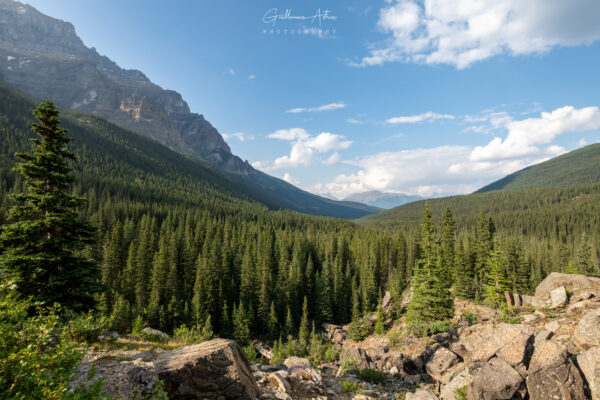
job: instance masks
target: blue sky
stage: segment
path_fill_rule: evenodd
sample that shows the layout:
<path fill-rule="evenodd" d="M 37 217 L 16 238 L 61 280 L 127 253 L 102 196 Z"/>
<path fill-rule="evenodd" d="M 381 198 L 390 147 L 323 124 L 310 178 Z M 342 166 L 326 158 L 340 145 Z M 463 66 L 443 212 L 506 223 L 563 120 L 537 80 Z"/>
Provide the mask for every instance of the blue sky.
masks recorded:
<path fill-rule="evenodd" d="M 193 111 L 203 114 L 226 138 L 234 153 L 270 174 L 281 177 L 309 191 L 341 197 L 373 189 L 430 196 L 467 193 L 520 168 L 600 140 L 600 3 L 595 0 L 530 0 L 458 0 L 452 3 L 441 0 L 411 1 L 320 1 L 252 0 L 195 1 L 29 0 L 29 4 L 50 15 L 73 23 L 84 43 L 117 62 L 121 67 L 139 69 L 160 86 L 180 92 Z M 275 23 L 265 23 L 265 16 L 281 15 Z M 329 17 L 309 19 L 320 11 Z"/>

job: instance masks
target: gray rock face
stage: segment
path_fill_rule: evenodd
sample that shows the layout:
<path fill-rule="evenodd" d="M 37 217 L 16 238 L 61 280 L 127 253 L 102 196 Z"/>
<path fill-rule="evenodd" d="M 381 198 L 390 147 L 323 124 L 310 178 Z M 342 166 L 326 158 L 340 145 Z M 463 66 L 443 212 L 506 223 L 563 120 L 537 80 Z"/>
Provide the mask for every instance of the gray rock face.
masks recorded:
<path fill-rule="evenodd" d="M 588 384 L 591 394 L 592 400 L 600 400 L 600 347 L 595 347 L 582 353 L 577 356 L 577 362 Z"/>
<path fill-rule="evenodd" d="M 589 312 L 583 316 L 576 327 L 572 337 L 573 343 L 582 350 L 586 350 L 592 347 L 600 346 L 600 309 L 596 309 Z"/>
<path fill-rule="evenodd" d="M 426 370 L 429 375 L 436 380 L 441 381 L 442 379 L 442 375 L 451 367 L 456 364 L 459 360 L 457 355 L 451 351 L 444 347 L 439 347 L 432 355 L 428 362 L 426 364 Z"/>
<path fill-rule="evenodd" d="M 585 289 L 596 289 L 600 288 L 600 278 L 587 277 L 583 275 L 567 274 L 552 272 L 536 287 L 535 293 L 535 297 L 540 298 L 544 298 L 549 296 L 551 291 L 563 285 L 567 289 L 573 292 Z"/>
<path fill-rule="evenodd" d="M 406 395 L 406 400 L 438 400 L 438 397 L 434 394 L 426 390 L 422 389 L 416 389 L 414 393 L 408 392 Z"/>
<path fill-rule="evenodd" d="M 76 34 L 72 24 L 44 15 L 32 7 L 12 0 L 0 0 L 0 80 L 39 99 L 49 98 L 61 107 L 95 114 L 121 126 L 148 136 L 177 151 L 207 160 L 212 164 L 226 171 L 245 175 L 257 172 L 251 166 L 233 155 L 220 134 L 202 115 L 191 113 L 188 106 L 179 93 L 164 89 L 153 83 L 140 71 L 123 69 L 106 57 L 99 55 L 94 48 L 87 48 Z"/>
<path fill-rule="evenodd" d="M 462 388 L 467 387 L 473 382 L 474 378 L 469 372 L 468 368 L 461 364 L 456 367 L 460 367 L 462 365 L 462 369 L 461 369 L 448 378 L 448 382 L 443 384 L 441 387 L 439 396 L 440 400 L 456 400 L 456 391 Z M 443 377 L 446 378 L 446 375 Z"/>
<path fill-rule="evenodd" d="M 314 382 L 319 383 L 322 381 L 322 377 L 319 371 L 315 369 L 312 365 L 306 358 L 294 357 L 287 358 L 284 362 L 284 364 L 288 369 L 289 376 L 302 379 L 310 380 Z"/>
<path fill-rule="evenodd" d="M 473 399 L 492 400 L 511 399 L 515 398 L 515 395 L 522 385 L 523 379 L 520 374 L 516 371 L 506 362 L 498 358 L 494 358 L 487 362 L 475 362 L 469 368 L 469 373 L 473 376 L 473 380 L 467 391 L 467 399 Z"/>
<path fill-rule="evenodd" d="M 565 306 L 568 302 L 568 298 L 566 290 L 564 286 L 560 286 L 557 288 L 552 290 L 550 293 L 552 305 L 552 308 L 555 308 Z"/>
<path fill-rule="evenodd" d="M 163 340 L 167 340 L 171 337 L 168 334 L 159 330 L 148 327 L 147 327 L 142 330 L 143 333 L 154 336 L 158 337 Z"/>
<path fill-rule="evenodd" d="M 251 371 L 247 357 L 237 343 L 224 339 L 216 339 L 200 344 L 184 347 L 159 355 L 154 362 L 156 373 L 159 379 L 165 383 L 165 389 L 171 400 L 182 400 L 194 398 L 202 398 L 215 399 L 219 398 L 234 399 L 257 399 L 260 394 L 259 389 Z"/>

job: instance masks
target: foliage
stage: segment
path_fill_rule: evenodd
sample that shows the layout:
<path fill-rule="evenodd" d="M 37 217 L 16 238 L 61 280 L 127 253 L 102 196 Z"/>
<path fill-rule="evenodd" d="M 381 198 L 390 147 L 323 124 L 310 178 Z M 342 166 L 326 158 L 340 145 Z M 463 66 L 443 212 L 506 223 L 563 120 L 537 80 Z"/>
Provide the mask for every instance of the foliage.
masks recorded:
<path fill-rule="evenodd" d="M 374 329 L 374 333 L 380 335 L 384 334 L 385 332 L 385 314 L 382 308 L 378 307 L 376 316 L 376 320 Z"/>
<path fill-rule="evenodd" d="M 345 380 L 341 382 L 342 386 L 343 387 L 345 392 L 349 393 L 353 393 L 357 392 L 361 389 L 359 383 L 355 381 Z"/>
<path fill-rule="evenodd" d="M 501 313 L 500 316 L 500 320 L 505 323 L 512 324 L 518 324 L 521 322 L 519 317 L 516 311 L 511 307 L 504 306 L 500 308 Z"/>
<path fill-rule="evenodd" d="M 353 358 L 348 358 L 343 361 L 340 365 L 340 375 L 345 375 L 348 371 L 356 369 L 357 363 L 357 361 Z"/>
<path fill-rule="evenodd" d="M 470 312 L 464 309 L 461 313 L 461 321 L 465 321 L 470 326 L 476 324 L 479 320 L 479 315 L 475 313 Z"/>
<path fill-rule="evenodd" d="M 384 380 L 386 375 L 383 372 L 372 369 L 362 369 L 359 373 L 360 378 L 366 381 L 374 384 L 378 384 L 380 383 Z"/>
<path fill-rule="evenodd" d="M 98 267 L 93 260 L 80 256 L 79 252 L 93 241 L 95 230 L 92 225 L 80 219 L 75 209 L 83 204 L 83 199 L 68 192 L 75 179 L 66 161 L 76 157 L 65 148 L 71 139 L 65 136 L 66 130 L 60 127 L 57 108 L 49 101 L 44 101 L 33 112 L 39 123 L 32 124 L 33 131 L 40 137 L 32 140 L 34 154 L 22 153 L 15 154 L 23 162 L 16 165 L 15 170 L 24 177 L 24 185 L 28 188 L 22 193 L 11 194 L 10 198 L 19 203 L 9 210 L 9 219 L 15 222 L 3 226 L 0 235 L 0 248 L 5 249 L 0 255 L 0 269 L 4 278 L 15 282 L 18 292 L 48 306 L 58 301 L 66 310 L 87 311 L 94 306 L 93 295 L 100 291 Z"/>
<path fill-rule="evenodd" d="M 182 325 L 174 330 L 173 337 L 177 340 L 183 341 L 187 344 L 192 344 L 201 343 L 210 340 L 214 338 L 214 334 L 209 315 L 207 319 L 203 325 L 198 325 L 190 327 Z"/>
<path fill-rule="evenodd" d="M 67 321 L 68 332 L 72 340 L 81 343 L 91 343 L 97 340 L 98 336 L 107 331 L 110 325 L 110 320 L 106 317 L 89 312 L 86 314 L 82 314 L 78 315 L 70 313 L 65 315 L 64 317 Z"/>
<path fill-rule="evenodd" d="M 467 386 L 463 386 L 458 388 L 455 390 L 455 396 L 456 400 L 466 400 L 467 398 Z"/>
<path fill-rule="evenodd" d="M 0 392 L 4 398 L 21 399 L 90 399 L 99 397 L 102 393 L 102 382 L 89 387 L 85 386 L 77 388 L 75 392 L 67 395 L 70 380 L 75 372 L 75 367 L 84 355 L 80 345 L 72 337 L 80 337 L 80 332 L 72 331 L 69 325 L 63 325 L 59 316 L 60 309 L 56 306 L 48 310 L 38 308 L 36 313 L 30 317 L 29 312 L 34 305 L 28 301 L 18 300 L 11 296 L 1 292 L 0 305 Z"/>
<path fill-rule="evenodd" d="M 243 349 L 248 359 L 251 364 L 257 364 L 261 362 L 261 357 L 259 353 L 256 350 L 253 344 L 249 344 L 249 345 L 243 347 Z"/>

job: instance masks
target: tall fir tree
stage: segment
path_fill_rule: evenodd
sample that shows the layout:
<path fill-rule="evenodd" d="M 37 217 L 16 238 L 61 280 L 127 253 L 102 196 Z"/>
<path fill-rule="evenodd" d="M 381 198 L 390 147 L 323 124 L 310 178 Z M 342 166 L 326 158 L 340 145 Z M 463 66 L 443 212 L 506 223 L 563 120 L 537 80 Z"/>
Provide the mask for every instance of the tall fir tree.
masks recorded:
<path fill-rule="evenodd" d="M 27 192 L 10 196 L 20 204 L 10 209 L 9 218 L 17 222 L 3 226 L 0 235 L 0 276 L 15 283 L 18 293 L 47 305 L 57 302 L 67 309 L 84 312 L 94 306 L 94 295 L 102 289 L 99 268 L 93 260 L 80 256 L 83 249 L 94 242 L 95 228 L 79 217 L 77 210 L 85 200 L 72 194 L 69 187 L 76 181 L 67 160 L 74 160 L 76 156 L 65 148 L 71 139 L 65 136 L 67 131 L 60 127 L 59 112 L 52 102 L 46 100 L 33 111 L 38 122 L 31 125 L 38 137 L 32 140 L 33 154 L 21 153 L 15 155 L 22 161 L 14 169 L 23 176 Z"/>

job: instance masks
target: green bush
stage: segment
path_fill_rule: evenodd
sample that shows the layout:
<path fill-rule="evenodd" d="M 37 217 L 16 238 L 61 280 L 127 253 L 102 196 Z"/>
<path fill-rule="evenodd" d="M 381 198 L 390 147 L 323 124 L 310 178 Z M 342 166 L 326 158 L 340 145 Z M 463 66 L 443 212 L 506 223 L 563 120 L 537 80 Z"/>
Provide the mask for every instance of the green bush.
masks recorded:
<path fill-rule="evenodd" d="M 372 369 L 364 369 L 360 371 L 359 375 L 362 379 L 366 381 L 374 384 L 378 384 L 382 382 L 384 380 L 385 376 L 383 372 Z"/>
<path fill-rule="evenodd" d="M 458 400 L 466 400 L 467 390 L 467 386 L 463 386 L 458 388 L 455 390 L 455 399 Z"/>
<path fill-rule="evenodd" d="M 442 332 L 447 332 L 452 326 L 451 321 L 447 320 L 445 321 L 432 321 L 428 322 L 422 321 L 416 321 L 411 324 L 408 328 L 408 333 L 414 336 L 423 337 L 431 335 Z"/>
<path fill-rule="evenodd" d="M 89 313 L 77 315 L 73 314 L 67 314 L 68 322 L 67 322 L 69 334 L 74 341 L 82 343 L 90 343 L 96 341 L 99 335 L 100 335 L 108 330 L 110 326 L 110 321 L 107 317 L 95 315 L 90 312 Z"/>
<path fill-rule="evenodd" d="M 364 319 L 359 319 L 355 321 L 352 321 L 349 327 L 348 331 L 348 335 L 347 335 L 350 340 L 357 341 L 362 341 L 372 333 L 372 328 L 367 318 L 362 318 Z"/>
<path fill-rule="evenodd" d="M 352 381 L 345 381 L 347 380 L 341 382 L 341 383 L 346 393 L 347 392 L 356 392 L 360 390 L 360 384 L 359 386 L 358 382 Z"/>
<path fill-rule="evenodd" d="M 243 347 L 243 349 L 248 359 L 251 364 L 256 364 L 260 363 L 261 359 L 261 357 L 256 350 L 253 344 L 246 345 L 248 346 Z"/>
<path fill-rule="evenodd" d="M 83 357 L 84 352 L 80 345 L 73 338 L 88 338 L 89 329 L 81 329 L 81 326 L 93 325 L 88 318 L 72 323 L 78 329 L 71 329 L 71 324 L 63 324 L 58 315 L 61 308 L 57 306 L 49 310 L 38 309 L 34 315 L 29 318 L 29 314 L 34 307 L 29 301 L 20 301 L 0 293 L 0 397 L 12 399 L 94 399 L 102 396 L 102 382 L 89 387 L 83 386 L 68 394 L 70 380 L 75 372 L 75 367 Z"/>
<path fill-rule="evenodd" d="M 356 367 L 357 363 L 355 359 L 351 358 L 343 361 L 340 366 L 340 375 L 345 375 L 348 371 L 356 369 Z"/>
<path fill-rule="evenodd" d="M 461 321 L 465 321 L 469 326 L 476 324 L 479 320 L 479 315 L 475 313 L 470 312 L 466 310 L 463 310 L 461 314 Z"/>

